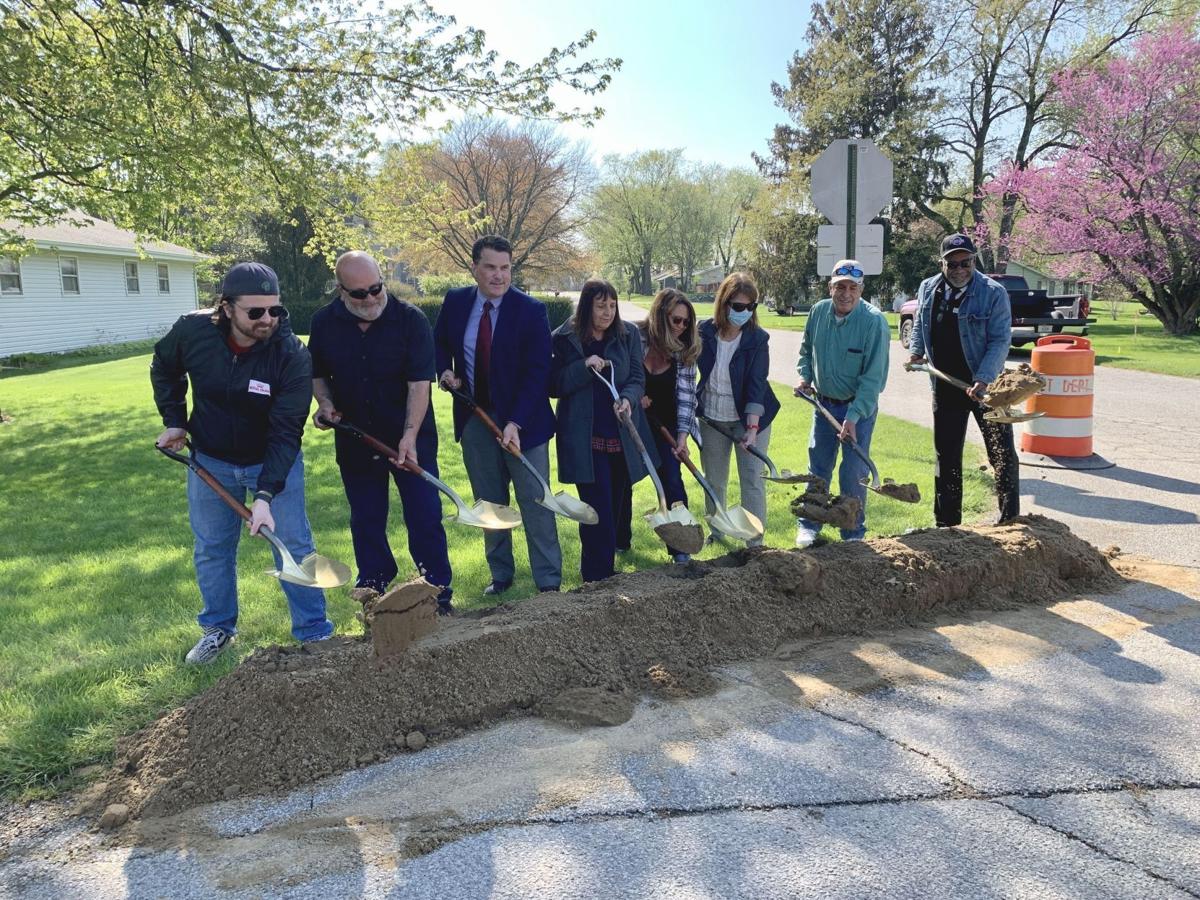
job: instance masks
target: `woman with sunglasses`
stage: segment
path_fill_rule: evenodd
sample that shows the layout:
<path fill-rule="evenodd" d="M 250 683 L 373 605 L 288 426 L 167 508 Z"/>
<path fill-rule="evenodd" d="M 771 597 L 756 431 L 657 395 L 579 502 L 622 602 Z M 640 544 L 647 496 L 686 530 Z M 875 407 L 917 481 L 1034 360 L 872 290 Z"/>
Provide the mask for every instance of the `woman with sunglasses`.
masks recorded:
<path fill-rule="evenodd" d="M 750 274 L 735 272 L 726 277 L 718 288 L 714 302 L 714 316 L 698 326 L 702 347 L 698 365 L 701 377 L 697 391 L 700 425 L 702 469 L 724 505 L 731 449 L 736 452 L 742 506 L 767 525 L 763 464 L 746 449 L 753 445 L 766 452 L 770 438 L 770 425 L 780 406 L 768 382 L 769 360 L 769 334 L 757 324 L 756 308 L 758 299 L 758 287 Z M 740 440 L 733 442 L 719 429 L 742 433 Z M 706 496 L 707 513 L 716 511 Z M 761 537 L 748 544 L 761 545 Z M 709 540 L 720 535 L 714 530 Z"/>
<path fill-rule="evenodd" d="M 638 325 L 642 340 L 646 390 L 640 404 L 647 414 L 660 463 L 657 469 L 669 505 L 688 503 L 680 466 L 681 460 L 689 457 L 688 438 L 696 434 L 695 412 L 696 402 L 696 361 L 700 354 L 700 344 L 694 307 L 683 292 L 667 287 L 655 295 L 647 318 Z M 632 491 L 630 487 L 618 512 L 617 552 L 629 549 L 631 543 Z M 683 564 L 691 558 L 687 554 L 668 547 L 673 562 Z M 672 442 L 663 437 L 659 424 L 676 437 Z"/>
<path fill-rule="evenodd" d="M 595 525 L 579 525 L 582 581 L 589 582 L 613 576 L 615 568 L 617 513 L 631 484 L 648 475 L 643 460 L 622 420 L 631 417 L 656 466 L 656 452 L 641 404 L 645 380 L 641 340 L 636 326 L 620 321 L 616 289 L 606 281 L 590 280 L 583 286 L 574 317 L 554 331 L 550 386 L 551 397 L 556 397 L 558 480 L 577 485 L 580 499 L 594 508 L 600 520 Z M 606 380 L 615 386 L 619 398 L 615 403 Z"/>

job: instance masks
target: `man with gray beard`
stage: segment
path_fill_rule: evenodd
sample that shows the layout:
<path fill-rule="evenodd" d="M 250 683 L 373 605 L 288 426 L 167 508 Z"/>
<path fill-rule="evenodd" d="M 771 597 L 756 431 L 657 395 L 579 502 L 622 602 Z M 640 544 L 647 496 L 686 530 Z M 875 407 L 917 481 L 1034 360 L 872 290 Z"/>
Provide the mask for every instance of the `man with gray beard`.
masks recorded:
<path fill-rule="evenodd" d="M 351 251 L 338 258 L 334 267 L 338 290 L 331 302 L 313 314 L 308 348 L 313 360 L 313 391 L 318 403 L 313 423 L 324 430 L 322 418 L 336 422 L 343 418 L 397 450 L 401 462 L 411 461 L 437 477 L 437 436 L 430 395 L 436 368 L 431 326 L 420 309 L 387 293 L 377 261 L 363 251 Z M 365 604 L 386 590 L 399 571 L 386 534 L 389 504 L 387 483 L 390 476 L 399 491 L 410 551 L 414 563 L 430 582 L 442 588 L 437 601 L 439 614 L 449 614 L 451 606 L 451 572 L 439 494 L 428 482 L 388 461 L 348 433 L 335 434 L 336 456 L 351 513 L 350 526 L 358 571 L 351 597 Z"/>

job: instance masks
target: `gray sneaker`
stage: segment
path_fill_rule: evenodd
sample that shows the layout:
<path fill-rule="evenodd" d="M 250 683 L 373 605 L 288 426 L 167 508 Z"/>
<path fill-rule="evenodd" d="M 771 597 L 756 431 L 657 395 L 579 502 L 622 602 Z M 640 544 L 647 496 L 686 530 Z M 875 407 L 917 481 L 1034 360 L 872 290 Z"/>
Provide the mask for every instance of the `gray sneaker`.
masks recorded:
<path fill-rule="evenodd" d="M 206 631 L 200 639 L 188 653 L 185 659 L 186 663 L 194 665 L 210 664 L 228 647 L 234 642 L 235 636 L 220 629 L 215 628 Z"/>

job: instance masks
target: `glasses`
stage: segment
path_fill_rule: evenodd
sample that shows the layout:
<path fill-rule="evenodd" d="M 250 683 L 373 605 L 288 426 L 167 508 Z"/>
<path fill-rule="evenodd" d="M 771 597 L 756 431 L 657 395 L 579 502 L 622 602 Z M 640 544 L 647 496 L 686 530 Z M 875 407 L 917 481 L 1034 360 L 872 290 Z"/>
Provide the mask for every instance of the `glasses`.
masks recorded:
<path fill-rule="evenodd" d="M 944 264 L 948 270 L 962 269 L 967 270 L 971 269 L 974 264 L 974 260 L 972 258 L 968 258 L 957 262 L 946 260 L 945 259 Z"/>
<path fill-rule="evenodd" d="M 376 296 L 382 291 L 384 287 L 383 283 L 376 283 L 366 288 L 356 289 L 349 289 L 339 283 L 340 289 L 353 299 L 360 300 L 366 299 L 368 295 L 372 296 Z"/>
<path fill-rule="evenodd" d="M 864 277 L 864 272 L 861 268 L 854 266 L 842 266 L 835 269 L 833 274 L 836 276 L 850 276 L 856 278 Z"/>
<path fill-rule="evenodd" d="M 282 305 L 275 305 L 270 307 L 237 307 L 244 311 L 249 320 L 256 321 L 262 318 L 265 314 L 269 314 L 272 319 L 277 319 L 288 315 L 287 309 Z"/>
<path fill-rule="evenodd" d="M 757 301 L 753 301 L 751 302 L 730 302 L 729 305 L 730 309 L 737 312 L 742 312 L 755 309 L 757 305 Z"/>
<path fill-rule="evenodd" d="M 690 316 L 678 317 L 674 316 L 670 316 L 669 319 L 670 324 L 677 326 L 684 326 L 689 324 L 691 320 Z"/>

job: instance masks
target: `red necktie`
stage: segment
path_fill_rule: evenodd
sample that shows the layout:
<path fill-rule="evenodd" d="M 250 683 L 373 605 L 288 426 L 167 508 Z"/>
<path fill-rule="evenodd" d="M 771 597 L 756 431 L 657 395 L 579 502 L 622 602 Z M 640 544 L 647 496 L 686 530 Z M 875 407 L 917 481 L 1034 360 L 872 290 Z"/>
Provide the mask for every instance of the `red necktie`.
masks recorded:
<path fill-rule="evenodd" d="M 475 349 L 474 370 L 474 398 L 477 405 L 484 409 L 490 409 L 490 395 L 488 379 L 490 370 L 490 361 L 492 337 L 492 324 L 490 314 L 493 307 L 490 301 L 485 301 L 479 325 Z"/>

